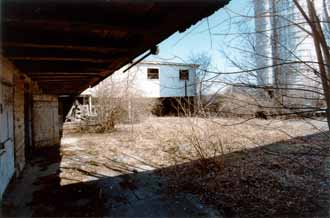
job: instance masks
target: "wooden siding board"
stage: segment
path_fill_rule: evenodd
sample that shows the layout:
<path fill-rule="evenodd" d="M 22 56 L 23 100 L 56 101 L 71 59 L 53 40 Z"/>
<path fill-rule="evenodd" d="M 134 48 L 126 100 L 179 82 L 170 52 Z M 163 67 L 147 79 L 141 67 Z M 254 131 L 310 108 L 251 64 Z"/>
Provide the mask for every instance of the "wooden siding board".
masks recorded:
<path fill-rule="evenodd" d="M 25 165 L 25 139 L 24 108 L 24 80 L 20 79 L 20 75 L 15 75 L 14 102 L 14 133 L 15 139 L 14 137 L 15 151 L 15 160 L 16 176 L 18 176 L 23 169 Z"/>
<path fill-rule="evenodd" d="M 3 58 L 0 58 L 1 63 L 0 76 L 0 102 L 1 106 L 0 117 L 0 143 L 3 143 L 3 149 L 0 150 L 0 204 L 4 192 L 11 179 L 14 174 L 15 169 L 14 164 L 14 152 L 13 137 L 14 139 L 13 130 L 13 88 L 12 84 L 14 72 L 15 70 L 11 64 Z"/>
<path fill-rule="evenodd" d="M 57 145 L 60 141 L 59 125 L 58 108 L 58 101 L 57 97 L 52 96 L 48 95 L 34 95 L 33 98 L 33 140 L 35 148 L 39 148 L 49 146 Z"/>

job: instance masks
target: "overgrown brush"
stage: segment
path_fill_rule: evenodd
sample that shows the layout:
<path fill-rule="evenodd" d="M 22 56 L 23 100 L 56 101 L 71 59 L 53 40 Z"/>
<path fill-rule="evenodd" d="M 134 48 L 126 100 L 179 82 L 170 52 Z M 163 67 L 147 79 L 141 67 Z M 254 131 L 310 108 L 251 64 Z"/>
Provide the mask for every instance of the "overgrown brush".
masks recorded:
<path fill-rule="evenodd" d="M 95 126 L 94 132 L 109 132 L 114 131 L 117 124 L 122 123 L 133 123 L 141 121 L 145 119 L 152 114 L 151 112 L 156 102 L 154 99 L 148 98 L 143 98 L 140 92 L 132 87 L 132 81 L 128 79 L 121 81 L 113 81 L 109 78 L 97 86 L 95 95 L 96 95 L 95 101 L 97 114 L 96 118 L 90 122 Z M 86 127 L 90 132 L 90 128 Z M 89 125 L 88 122 L 85 124 Z"/>

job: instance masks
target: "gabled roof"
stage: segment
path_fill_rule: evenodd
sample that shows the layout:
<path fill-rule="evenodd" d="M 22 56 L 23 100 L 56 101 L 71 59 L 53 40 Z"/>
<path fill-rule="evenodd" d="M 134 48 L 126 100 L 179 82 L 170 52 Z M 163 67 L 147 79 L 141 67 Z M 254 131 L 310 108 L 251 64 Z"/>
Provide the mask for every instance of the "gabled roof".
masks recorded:
<path fill-rule="evenodd" d="M 46 93 L 59 95 L 64 94 L 70 94 L 75 95 L 92 85 L 96 84 L 129 62 L 134 58 L 162 41 L 172 34 L 177 31 L 183 31 L 199 20 L 209 15 L 229 2 L 229 0 L 86 0 L 1 0 L 2 54 L 13 62 L 19 69 L 37 82 Z"/>

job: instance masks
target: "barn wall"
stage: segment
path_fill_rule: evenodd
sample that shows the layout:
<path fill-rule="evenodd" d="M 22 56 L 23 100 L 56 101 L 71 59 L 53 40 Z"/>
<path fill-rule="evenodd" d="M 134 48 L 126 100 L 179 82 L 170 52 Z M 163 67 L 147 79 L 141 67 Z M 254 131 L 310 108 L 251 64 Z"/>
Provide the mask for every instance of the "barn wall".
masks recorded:
<path fill-rule="evenodd" d="M 18 71 L 12 63 L 3 57 L 0 57 L 1 64 L 0 67 L 0 203 L 7 186 L 15 174 L 19 176 L 25 166 L 27 157 L 26 156 L 28 148 L 32 151 L 32 146 L 37 148 L 46 146 L 59 144 L 60 138 L 59 131 L 61 123 L 59 122 L 58 109 L 58 98 L 55 96 L 45 95 L 39 87 L 37 83 L 33 82 L 28 76 Z"/>
<path fill-rule="evenodd" d="M 25 159 L 27 159 L 31 158 L 32 154 L 33 145 L 32 138 L 32 109 L 33 105 L 32 96 L 32 81 L 26 79 L 24 85 L 24 115 L 25 141 Z"/>
<path fill-rule="evenodd" d="M 58 101 L 58 97 L 54 96 L 41 94 L 36 94 L 38 95 L 33 95 L 33 143 L 35 148 L 40 148 L 57 145 L 60 143 L 60 127 L 61 123 L 59 121 Z"/>
<path fill-rule="evenodd" d="M 15 83 L 14 90 L 14 134 L 15 156 L 15 164 L 16 172 L 17 176 L 23 170 L 25 163 L 25 134 L 24 113 L 24 77 L 23 77 L 19 74 L 15 74 L 14 79 Z"/>
<path fill-rule="evenodd" d="M 14 155 L 14 140 L 13 107 L 14 102 L 13 89 L 13 77 L 15 69 L 8 61 L 0 57 L 1 64 L 0 75 L 0 203 L 4 192 L 6 188 L 15 172 Z"/>
<path fill-rule="evenodd" d="M 26 161 L 26 154 L 27 148 L 31 148 L 32 144 L 32 127 L 31 122 L 32 112 L 31 114 L 32 108 L 32 101 L 30 96 L 32 95 L 31 90 L 32 83 L 31 79 L 24 74 L 19 72 L 16 69 L 14 76 L 14 138 L 15 156 L 15 160 L 16 176 L 19 176 L 23 169 L 25 165 Z"/>

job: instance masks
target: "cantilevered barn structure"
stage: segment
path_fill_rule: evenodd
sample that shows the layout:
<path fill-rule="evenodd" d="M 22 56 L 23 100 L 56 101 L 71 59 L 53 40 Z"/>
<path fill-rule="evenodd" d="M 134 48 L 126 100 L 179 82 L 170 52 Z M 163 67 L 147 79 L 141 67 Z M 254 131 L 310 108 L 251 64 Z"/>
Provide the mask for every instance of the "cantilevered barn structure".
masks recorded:
<path fill-rule="evenodd" d="M 0 82 L 0 200 L 12 178 L 20 174 L 29 156 L 33 156 L 37 149 L 47 146 L 53 146 L 60 143 L 60 131 L 62 124 L 62 118 L 70 107 L 74 97 L 87 88 L 96 84 L 124 65 L 130 63 L 136 57 L 154 47 L 176 31 L 182 32 L 201 19 L 211 14 L 228 3 L 229 0 L 92 0 L 85 1 L 42 0 L 1 0 L 1 59 Z"/>

